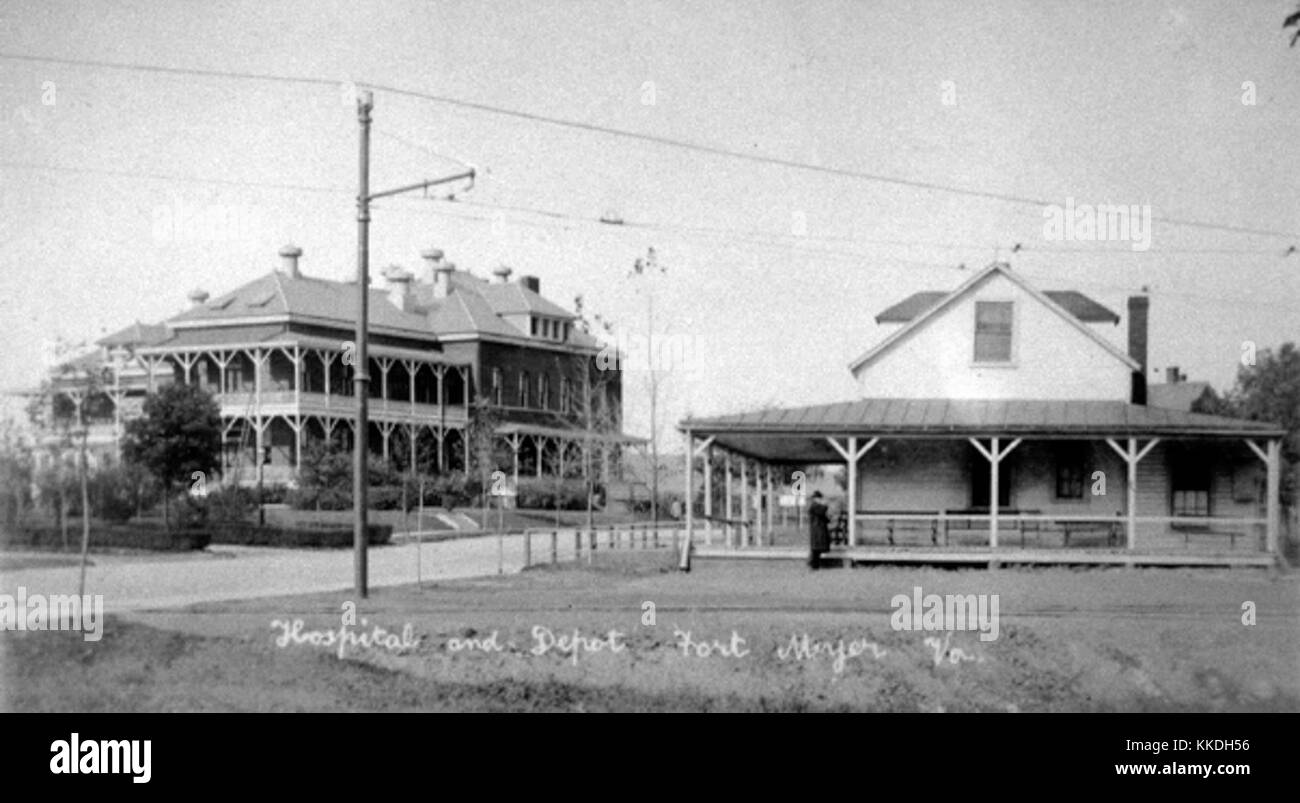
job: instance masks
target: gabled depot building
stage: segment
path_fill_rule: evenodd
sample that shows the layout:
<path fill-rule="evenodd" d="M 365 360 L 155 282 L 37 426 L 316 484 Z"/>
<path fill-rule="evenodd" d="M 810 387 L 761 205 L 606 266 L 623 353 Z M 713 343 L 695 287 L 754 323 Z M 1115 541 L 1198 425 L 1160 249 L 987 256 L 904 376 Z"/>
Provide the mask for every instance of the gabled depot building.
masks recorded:
<path fill-rule="evenodd" d="M 1198 390 L 1171 369 L 1167 386 L 1148 388 L 1148 296 L 1128 299 L 1127 351 L 1102 334 L 1121 317 L 1077 291 L 1042 292 L 1005 263 L 994 263 L 950 291 L 920 293 L 900 300 L 875 318 L 889 332 L 848 366 L 860 389 L 857 397 L 835 404 L 769 409 L 679 422 L 687 440 L 687 494 L 696 495 L 696 464 L 704 475 L 700 520 L 687 522 L 708 547 L 716 536 L 723 547 L 768 546 L 772 541 L 776 487 L 799 465 L 835 463 L 847 466 L 847 547 L 866 559 L 902 559 L 895 550 L 918 548 L 981 560 L 978 548 L 1008 550 L 1097 548 L 1118 551 L 1115 562 L 1131 562 L 1135 554 L 1195 553 L 1246 557 L 1266 563 L 1277 550 L 1280 525 L 1280 445 L 1285 432 L 1278 424 L 1191 413 L 1188 409 Z M 718 500 L 712 455 L 721 451 L 727 479 Z M 1058 553 L 1041 560 L 1076 560 Z M 1110 560 L 1094 549 L 1093 560 Z"/>

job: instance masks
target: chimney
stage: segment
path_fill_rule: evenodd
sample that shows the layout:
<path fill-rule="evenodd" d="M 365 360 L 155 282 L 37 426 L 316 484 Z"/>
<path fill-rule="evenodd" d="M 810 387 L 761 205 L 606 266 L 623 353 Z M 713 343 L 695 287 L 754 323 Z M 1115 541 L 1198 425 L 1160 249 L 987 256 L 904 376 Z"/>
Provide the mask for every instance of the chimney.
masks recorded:
<path fill-rule="evenodd" d="M 193 309 L 201 306 L 208 300 L 209 296 L 207 291 L 200 289 L 194 289 L 187 295 Z"/>
<path fill-rule="evenodd" d="M 433 287 L 433 297 L 437 299 L 445 298 L 450 292 L 450 278 L 455 269 L 455 264 L 444 261 L 444 253 L 441 249 L 431 248 L 421 252 L 421 256 L 426 262 L 429 272 L 429 280 Z"/>
<path fill-rule="evenodd" d="M 1178 384 L 1185 376 L 1181 374 L 1178 366 L 1166 367 L 1166 382 L 1169 384 Z"/>
<path fill-rule="evenodd" d="M 393 265 L 383 270 L 383 275 L 389 286 L 388 290 L 390 302 L 398 309 L 404 312 L 412 311 L 414 304 L 414 297 L 411 291 L 413 276 L 410 272 L 397 265 Z"/>
<path fill-rule="evenodd" d="M 540 295 L 540 281 L 538 277 L 530 275 L 522 275 L 518 281 L 520 285 L 536 294 Z"/>
<path fill-rule="evenodd" d="M 494 269 L 492 272 L 494 276 L 498 277 L 499 283 L 503 284 L 508 283 L 512 270 L 511 268 L 503 264 Z"/>
<path fill-rule="evenodd" d="M 1150 300 L 1145 294 L 1128 298 L 1128 355 L 1139 364 L 1139 368 L 1133 374 L 1131 400 L 1133 404 L 1146 405 L 1146 374 L 1148 366 L 1148 323 Z"/>
<path fill-rule="evenodd" d="M 301 278 L 298 265 L 299 258 L 303 253 L 301 249 L 293 245 L 286 245 L 280 249 L 279 254 L 282 259 L 282 271 L 292 278 Z"/>

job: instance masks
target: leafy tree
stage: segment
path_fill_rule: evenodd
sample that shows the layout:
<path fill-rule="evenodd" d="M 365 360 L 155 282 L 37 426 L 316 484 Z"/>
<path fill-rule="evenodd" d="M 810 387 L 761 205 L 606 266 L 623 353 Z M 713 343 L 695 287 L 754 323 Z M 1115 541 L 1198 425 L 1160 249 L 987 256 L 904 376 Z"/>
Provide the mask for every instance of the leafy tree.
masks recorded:
<path fill-rule="evenodd" d="M 1286 342 L 1276 350 L 1264 349 L 1257 352 L 1254 364 L 1239 366 L 1235 386 L 1225 394 L 1208 394 L 1194 404 L 1191 411 L 1279 423 L 1286 431 L 1282 446 L 1282 491 L 1284 503 L 1289 506 L 1295 503 L 1295 484 L 1300 457 L 1300 351 L 1294 342 Z"/>
<path fill-rule="evenodd" d="M 88 352 L 85 343 L 70 343 L 60 340 L 56 345 L 54 354 L 56 362 L 27 409 L 30 420 L 39 430 L 55 436 L 50 446 L 51 455 L 61 470 L 69 449 L 76 448 L 75 476 L 80 489 L 80 506 L 82 526 L 82 539 L 79 593 L 84 593 L 85 574 L 90 536 L 89 471 L 88 446 L 90 423 L 112 415 L 111 403 L 105 392 L 103 361 L 95 352 Z M 59 473 L 54 479 L 58 491 L 65 549 L 67 545 L 68 486 L 66 473 Z"/>
<path fill-rule="evenodd" d="M 164 527 L 170 531 L 169 500 L 175 487 L 189 483 L 194 472 L 211 473 L 220 461 L 221 431 L 220 410 L 212 395 L 197 386 L 174 383 L 145 398 L 141 417 L 127 423 L 123 445 L 124 458 L 129 462 L 141 466 L 151 474 L 162 488 L 164 505 Z"/>

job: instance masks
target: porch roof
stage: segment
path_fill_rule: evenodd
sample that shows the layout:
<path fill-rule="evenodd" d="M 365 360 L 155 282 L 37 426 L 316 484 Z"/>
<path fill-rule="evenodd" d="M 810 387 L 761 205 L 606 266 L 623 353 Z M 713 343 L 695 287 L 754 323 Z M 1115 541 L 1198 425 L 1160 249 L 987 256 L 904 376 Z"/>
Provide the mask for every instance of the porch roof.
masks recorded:
<path fill-rule="evenodd" d="M 586 431 L 579 428 L 551 427 L 535 424 L 516 422 L 503 422 L 494 428 L 495 433 L 499 435 L 509 435 L 513 434 L 551 438 L 559 438 L 571 440 L 580 440 L 586 436 Z M 589 435 L 593 440 L 607 443 L 640 444 L 646 442 L 646 439 L 620 433 L 603 433 L 594 431 Z"/>
<path fill-rule="evenodd" d="M 1231 439 L 1284 436 L 1284 430 L 1276 424 L 1136 405 L 1120 401 L 1076 400 L 1030 400 L 862 399 L 840 403 L 757 411 L 726 416 L 687 418 L 678 425 L 701 437 L 714 436 L 719 445 L 757 458 L 781 462 L 843 462 L 826 441 L 825 436 L 950 439 L 1003 436 L 1049 439 L 1132 437 Z"/>

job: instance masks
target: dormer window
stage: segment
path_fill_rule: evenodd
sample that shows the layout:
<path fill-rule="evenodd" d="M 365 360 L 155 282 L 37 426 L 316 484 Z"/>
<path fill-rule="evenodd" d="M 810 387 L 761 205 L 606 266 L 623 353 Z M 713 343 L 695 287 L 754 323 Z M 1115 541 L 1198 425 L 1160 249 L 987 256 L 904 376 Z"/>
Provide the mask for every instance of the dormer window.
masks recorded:
<path fill-rule="evenodd" d="M 977 301 L 975 305 L 974 360 L 977 363 L 1010 363 L 1012 359 L 1013 302 Z"/>

